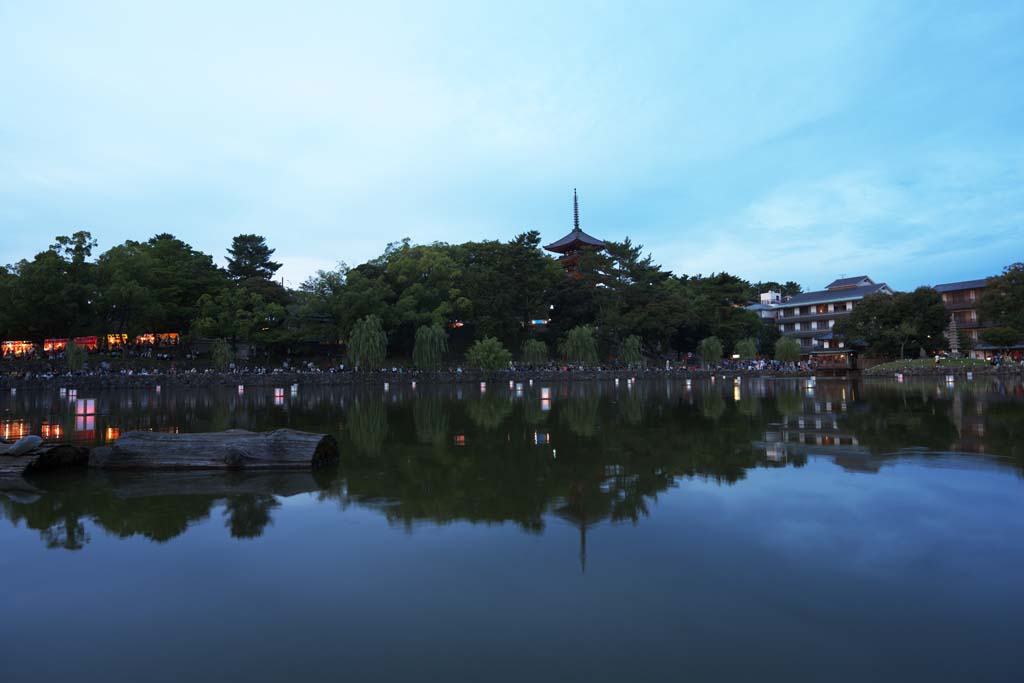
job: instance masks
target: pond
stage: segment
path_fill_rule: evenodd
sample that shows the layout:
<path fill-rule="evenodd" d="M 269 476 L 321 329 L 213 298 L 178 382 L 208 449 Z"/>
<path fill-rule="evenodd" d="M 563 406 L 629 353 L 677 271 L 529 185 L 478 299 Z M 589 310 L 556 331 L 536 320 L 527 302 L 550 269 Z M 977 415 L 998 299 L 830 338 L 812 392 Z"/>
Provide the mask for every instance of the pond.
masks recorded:
<path fill-rule="evenodd" d="M 35 478 L 31 490 L 0 491 L 0 681 L 71 680 L 558 680 L 1017 680 L 1024 615 L 1024 387 L 1019 380 L 864 382 L 719 378 L 713 383 L 660 380 L 532 384 L 528 382 L 354 389 L 298 386 L 101 392 L 22 391 L 0 397 L 0 429 L 7 439 L 27 433 L 96 445 L 134 428 L 182 432 L 287 427 L 335 434 L 343 454 L 336 472 L 262 474 L 93 472 Z"/>

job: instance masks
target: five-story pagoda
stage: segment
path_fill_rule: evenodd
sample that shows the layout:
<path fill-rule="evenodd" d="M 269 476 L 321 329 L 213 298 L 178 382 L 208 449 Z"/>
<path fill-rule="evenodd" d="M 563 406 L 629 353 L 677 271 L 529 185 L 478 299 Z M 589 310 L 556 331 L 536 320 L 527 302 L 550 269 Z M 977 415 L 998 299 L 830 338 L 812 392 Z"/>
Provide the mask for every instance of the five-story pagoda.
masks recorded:
<path fill-rule="evenodd" d="M 574 208 L 573 214 L 574 226 L 570 233 L 550 244 L 544 246 L 544 249 L 561 255 L 558 259 L 568 273 L 575 273 L 580 256 L 581 251 L 588 249 L 598 251 L 605 247 L 605 242 L 586 233 L 580 227 L 579 212 L 577 195 L 575 188 L 573 200 Z"/>

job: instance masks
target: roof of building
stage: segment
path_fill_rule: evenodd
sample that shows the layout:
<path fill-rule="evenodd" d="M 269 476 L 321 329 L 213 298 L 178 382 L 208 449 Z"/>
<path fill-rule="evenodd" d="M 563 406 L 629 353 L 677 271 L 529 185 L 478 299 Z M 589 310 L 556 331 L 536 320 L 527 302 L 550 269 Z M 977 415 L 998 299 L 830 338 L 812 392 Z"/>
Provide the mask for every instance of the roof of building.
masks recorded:
<path fill-rule="evenodd" d="M 606 246 L 603 241 L 588 234 L 583 231 L 580 226 L 578 200 L 575 188 L 573 201 L 574 205 L 573 225 L 573 229 L 570 233 L 556 241 L 544 246 L 546 250 L 563 253 L 570 250 L 574 247 L 585 246 L 596 248 L 603 248 Z"/>
<path fill-rule="evenodd" d="M 860 286 L 866 282 L 866 284 L 875 284 L 867 275 L 859 275 L 861 276 L 848 277 L 836 279 L 830 284 L 826 285 L 825 289 L 842 288 L 849 288 L 857 286 Z"/>
<path fill-rule="evenodd" d="M 755 311 L 764 310 L 772 310 L 776 309 L 779 305 L 771 304 L 767 304 L 755 303 L 743 307 L 747 310 Z"/>
<path fill-rule="evenodd" d="M 988 281 L 987 279 L 981 279 L 958 282 L 935 285 L 933 288 L 940 293 L 973 289 L 982 288 L 986 286 Z"/>
<path fill-rule="evenodd" d="M 809 292 L 796 295 L 779 305 L 780 308 L 787 308 L 811 304 L 827 303 L 859 299 L 878 292 L 891 293 L 891 291 L 885 283 L 878 283 L 855 287 Z"/>
<path fill-rule="evenodd" d="M 578 228 L 574 228 L 570 233 L 558 240 L 550 244 L 544 246 L 544 249 L 551 251 L 565 251 L 575 246 L 583 245 L 602 248 L 606 245 L 603 241 L 588 234 Z"/>

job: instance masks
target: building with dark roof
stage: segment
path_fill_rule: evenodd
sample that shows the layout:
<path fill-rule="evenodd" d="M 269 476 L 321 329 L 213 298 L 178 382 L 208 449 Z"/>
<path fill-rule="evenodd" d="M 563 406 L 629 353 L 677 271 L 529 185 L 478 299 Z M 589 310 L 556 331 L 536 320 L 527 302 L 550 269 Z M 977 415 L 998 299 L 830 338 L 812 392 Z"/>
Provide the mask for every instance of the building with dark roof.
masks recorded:
<path fill-rule="evenodd" d="M 836 321 L 849 314 L 857 303 L 867 296 L 878 293 L 892 295 L 892 290 L 884 283 L 875 283 L 868 275 L 837 279 L 822 290 L 798 294 L 775 306 L 776 322 L 782 334 L 793 338 L 799 342 L 802 355 L 815 356 L 824 363 L 853 368 L 852 350 L 844 340 L 835 338 L 832 329 Z"/>
<path fill-rule="evenodd" d="M 988 278 L 980 279 L 934 285 L 933 289 L 939 293 L 947 310 L 950 314 L 950 321 L 946 333 L 950 351 L 974 358 L 984 359 L 1007 350 L 1016 358 L 1024 349 L 1024 340 L 1005 350 L 983 341 L 983 331 L 993 326 L 983 319 L 980 308 L 982 296 L 988 284 Z"/>
<path fill-rule="evenodd" d="M 574 206 L 572 231 L 563 237 L 543 247 L 546 250 L 560 254 L 559 261 L 568 273 L 575 273 L 580 255 L 583 250 L 588 249 L 599 251 L 605 248 L 605 242 L 588 234 L 581 229 L 580 225 L 578 201 L 576 191 L 574 188 L 573 206 Z"/>

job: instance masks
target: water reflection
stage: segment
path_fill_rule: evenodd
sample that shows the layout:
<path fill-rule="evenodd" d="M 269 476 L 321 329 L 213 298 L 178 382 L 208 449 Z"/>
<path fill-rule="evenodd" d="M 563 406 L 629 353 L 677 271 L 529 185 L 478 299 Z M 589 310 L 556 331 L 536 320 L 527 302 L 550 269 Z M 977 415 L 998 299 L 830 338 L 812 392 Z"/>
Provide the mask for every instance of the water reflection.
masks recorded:
<path fill-rule="evenodd" d="M 0 483 L 0 513 L 10 521 L 37 531 L 47 547 L 76 550 L 88 544 L 96 528 L 120 538 L 138 536 L 164 543 L 218 512 L 232 538 L 258 538 L 270 524 L 284 497 L 307 492 L 323 502 L 369 508 L 410 531 L 422 523 L 443 524 L 458 520 L 487 524 L 511 523 L 530 533 L 540 533 L 556 519 L 578 528 L 581 566 L 586 564 L 587 530 L 606 521 L 638 523 L 652 512 L 660 494 L 692 476 L 728 485 L 743 480 L 752 468 L 802 467 L 811 458 L 824 457 L 851 471 L 871 473 L 908 454 L 956 452 L 999 455 L 979 462 L 1022 470 L 1024 455 L 1024 388 L 1019 381 L 979 378 L 971 382 L 870 382 L 754 380 L 705 383 L 650 381 L 540 385 L 492 383 L 485 390 L 393 384 L 387 392 L 306 387 L 292 391 L 272 388 L 143 391 L 96 393 L 90 414 L 81 415 L 66 393 L 27 390 L 3 399 L 0 427 L 8 438 L 33 432 L 51 439 L 101 444 L 130 429 L 185 431 L 288 428 L 332 432 L 342 445 L 342 461 L 334 478 L 308 474 L 227 476 L 222 474 L 110 475 L 101 473 Z"/>

